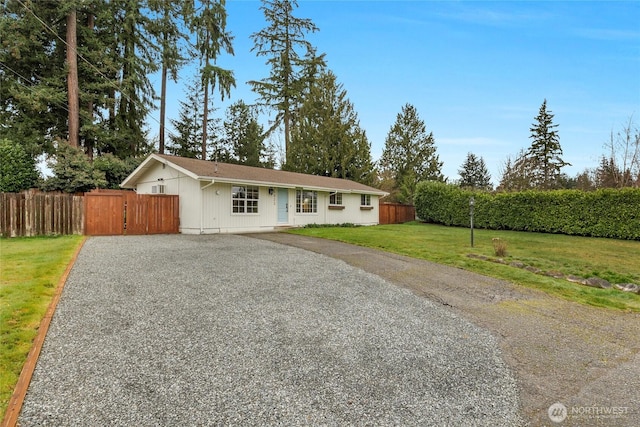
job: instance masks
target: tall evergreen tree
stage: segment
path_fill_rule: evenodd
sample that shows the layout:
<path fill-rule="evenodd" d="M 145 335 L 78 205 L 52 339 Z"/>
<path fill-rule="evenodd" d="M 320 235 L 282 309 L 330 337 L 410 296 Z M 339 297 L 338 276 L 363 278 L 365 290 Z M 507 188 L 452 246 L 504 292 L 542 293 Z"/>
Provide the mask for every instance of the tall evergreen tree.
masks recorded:
<path fill-rule="evenodd" d="M 275 162 L 272 154 L 268 152 L 265 142 L 264 128 L 258 123 L 256 115 L 249 105 L 240 100 L 228 107 L 226 114 L 226 118 L 223 123 L 224 133 L 224 146 L 230 147 L 232 162 L 251 166 L 273 168 Z"/>
<path fill-rule="evenodd" d="M 248 82 L 259 96 L 259 104 L 275 110 L 276 116 L 272 126 L 267 132 L 272 132 L 282 124 L 284 128 L 285 150 L 285 163 L 287 162 L 295 111 L 296 107 L 301 104 L 302 94 L 310 76 L 313 76 L 318 68 L 324 66 L 324 55 L 316 56 L 316 50 L 309 41 L 305 39 L 306 34 L 318 31 L 317 27 L 310 19 L 300 18 L 293 16 L 293 10 L 299 6 L 296 0 L 264 0 L 261 9 L 264 13 L 268 26 L 251 36 L 255 44 L 253 50 L 259 56 L 264 56 L 268 58 L 266 62 L 271 68 L 270 75 L 262 80 Z"/>
<path fill-rule="evenodd" d="M 160 47 L 161 67 L 161 81 L 159 131 L 159 142 L 158 151 L 163 155 L 165 147 L 166 99 L 167 95 L 167 81 L 169 77 L 177 83 L 179 69 L 186 63 L 187 58 L 181 46 L 189 38 L 181 29 L 187 27 L 195 12 L 193 0 L 185 0 L 178 2 L 171 0 L 148 0 L 151 11 L 157 14 L 157 19 L 153 20 L 153 28 L 152 32 Z"/>
<path fill-rule="evenodd" d="M 203 104 L 203 100 L 202 87 L 198 79 L 196 82 L 187 86 L 187 101 L 180 101 L 179 119 L 169 120 L 176 131 L 169 136 L 167 149 L 170 154 L 183 157 L 194 158 L 201 158 L 202 136 Z"/>
<path fill-rule="evenodd" d="M 459 186 L 474 189 L 488 190 L 492 190 L 491 176 L 486 166 L 484 159 L 470 152 L 469 152 L 464 162 L 458 172 L 460 176 Z"/>
<path fill-rule="evenodd" d="M 67 83 L 68 107 L 69 112 L 68 117 L 68 143 L 73 147 L 78 147 L 79 143 L 80 119 L 78 61 L 77 54 L 78 45 L 77 38 L 77 13 L 75 4 L 69 4 L 66 20 L 66 53 Z"/>
<path fill-rule="evenodd" d="M 180 101 L 180 109 L 178 119 L 169 120 L 175 131 L 168 138 L 167 150 L 170 154 L 185 157 L 203 159 L 202 144 L 204 112 L 204 96 L 201 79 L 196 78 L 193 83 L 187 85 L 187 101 Z M 221 136 L 222 131 L 219 125 L 220 119 L 209 117 L 207 121 L 207 140 L 205 145 L 207 150 L 204 159 L 209 159 L 225 162 L 230 160 L 230 150 Z M 213 111 L 213 107 L 209 104 L 209 110 Z"/>
<path fill-rule="evenodd" d="M 136 0 L 121 0 L 112 2 L 117 6 L 121 1 L 121 7 L 118 11 L 117 22 L 121 24 L 122 31 L 117 34 L 118 46 L 121 50 L 120 96 L 117 103 L 115 115 L 115 127 L 118 132 L 119 139 L 116 153 L 121 157 L 125 157 L 144 153 L 147 149 L 145 126 L 146 118 L 153 105 L 155 91 L 150 82 L 148 75 L 158 71 L 158 47 L 153 42 L 153 27 L 149 16 L 142 12 L 146 3 Z"/>
<path fill-rule="evenodd" d="M 374 169 L 370 152 L 370 145 L 365 133 L 360 127 L 357 115 L 342 85 L 338 83 L 335 75 L 330 71 L 323 74 L 312 84 L 303 103 L 298 111 L 297 125 L 293 130 L 291 136 L 289 159 L 285 165 L 286 169 L 311 174 L 343 178 L 365 183 L 372 184 L 374 179 Z"/>
<path fill-rule="evenodd" d="M 53 140 L 66 139 L 68 135 L 67 78 L 64 64 L 66 51 L 62 43 L 52 35 L 51 31 L 65 35 L 65 15 L 57 2 L 27 2 L 8 1 L 3 4 L 3 12 L 0 16 L 0 33 L 2 37 L 0 52 L 0 137 L 22 144 L 33 158 L 44 152 L 51 154 L 54 150 Z"/>
<path fill-rule="evenodd" d="M 216 66 L 216 60 L 223 51 L 229 54 L 234 55 L 232 44 L 233 37 L 226 29 L 227 15 L 225 5 L 225 0 L 201 0 L 199 9 L 197 9 L 191 23 L 191 28 L 196 34 L 196 43 L 195 47 L 200 57 L 201 64 L 200 73 L 204 92 L 203 107 L 202 136 L 202 158 L 206 160 L 209 123 L 209 87 L 213 93 L 217 85 L 222 100 L 229 96 L 231 87 L 235 87 L 236 81 L 232 71 Z"/>
<path fill-rule="evenodd" d="M 551 111 L 547 111 L 547 102 L 545 98 L 540 108 L 539 113 L 535 118 L 535 122 L 530 130 L 531 134 L 532 143 L 526 154 L 532 168 L 532 180 L 533 184 L 536 188 L 549 189 L 556 187 L 563 167 L 570 164 L 564 161 L 561 156 L 563 154 L 558 133 L 556 129 L 558 125 L 553 123 L 554 116 Z"/>
<path fill-rule="evenodd" d="M 427 133 L 425 123 L 421 120 L 415 107 L 410 104 L 406 104 L 397 116 L 396 121 L 387 135 L 381 161 L 382 171 L 393 178 L 393 193 L 398 201 L 405 203 L 412 203 L 417 183 L 421 181 L 431 180 L 440 181 L 444 180 L 441 170 L 443 164 L 436 153 L 435 141 L 432 132 Z"/>

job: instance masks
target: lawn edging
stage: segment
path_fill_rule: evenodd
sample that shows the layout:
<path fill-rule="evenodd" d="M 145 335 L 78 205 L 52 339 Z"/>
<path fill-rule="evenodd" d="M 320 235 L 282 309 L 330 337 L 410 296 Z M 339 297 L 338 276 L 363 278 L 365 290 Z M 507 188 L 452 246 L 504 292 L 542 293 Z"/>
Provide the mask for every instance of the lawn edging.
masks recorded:
<path fill-rule="evenodd" d="M 38 331 L 21 372 L 6 410 L 4 418 L 1 425 L 3 427 L 12 427 L 17 425 L 18 418 L 38 359 L 52 319 L 68 277 L 83 246 L 87 237 L 83 237 L 66 268 L 57 285 L 52 299 L 39 326 Z"/>

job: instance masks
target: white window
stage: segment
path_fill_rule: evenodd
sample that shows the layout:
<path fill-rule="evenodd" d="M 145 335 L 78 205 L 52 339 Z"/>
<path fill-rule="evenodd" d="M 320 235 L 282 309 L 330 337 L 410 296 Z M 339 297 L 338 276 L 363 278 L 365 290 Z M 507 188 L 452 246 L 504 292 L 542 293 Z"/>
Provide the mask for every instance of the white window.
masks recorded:
<path fill-rule="evenodd" d="M 160 185 L 156 185 L 152 186 L 152 194 L 165 194 L 165 185 L 161 184 Z"/>
<path fill-rule="evenodd" d="M 371 195 L 367 194 L 362 194 L 361 197 L 361 206 L 371 206 Z"/>
<path fill-rule="evenodd" d="M 232 186 L 232 213 L 245 214 L 258 214 L 259 187 L 255 186 Z"/>
<path fill-rule="evenodd" d="M 317 191 L 301 190 L 296 190 L 296 213 L 317 213 Z"/>
<path fill-rule="evenodd" d="M 332 193 L 330 193 L 330 197 L 329 204 L 332 205 L 342 205 L 342 193 L 336 192 Z"/>

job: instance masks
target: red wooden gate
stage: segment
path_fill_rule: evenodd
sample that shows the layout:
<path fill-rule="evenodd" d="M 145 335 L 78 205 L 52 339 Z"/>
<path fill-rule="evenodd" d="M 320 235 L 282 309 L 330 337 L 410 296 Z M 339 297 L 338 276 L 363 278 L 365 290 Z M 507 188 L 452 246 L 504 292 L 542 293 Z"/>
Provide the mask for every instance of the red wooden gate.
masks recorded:
<path fill-rule="evenodd" d="M 179 232 L 179 197 L 175 195 L 140 195 L 130 191 L 108 190 L 100 190 L 85 193 L 85 235 L 94 235 L 174 234 Z"/>

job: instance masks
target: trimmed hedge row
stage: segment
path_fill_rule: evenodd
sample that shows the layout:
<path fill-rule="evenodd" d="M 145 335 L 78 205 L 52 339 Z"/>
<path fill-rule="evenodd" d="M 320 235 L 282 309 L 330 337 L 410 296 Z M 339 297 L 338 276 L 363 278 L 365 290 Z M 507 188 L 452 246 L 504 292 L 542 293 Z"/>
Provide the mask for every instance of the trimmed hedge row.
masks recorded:
<path fill-rule="evenodd" d="M 640 240 L 640 188 L 610 189 L 603 189 L 591 192 L 572 190 L 542 191 L 526 191 L 511 193 L 497 193 L 477 192 L 438 182 L 420 182 L 417 187 L 414 200 L 418 217 L 423 221 L 453 226 L 470 226 L 470 210 L 469 201 L 471 196 L 475 197 L 474 218 L 474 227 L 490 229 L 538 232 L 635 240 Z"/>

